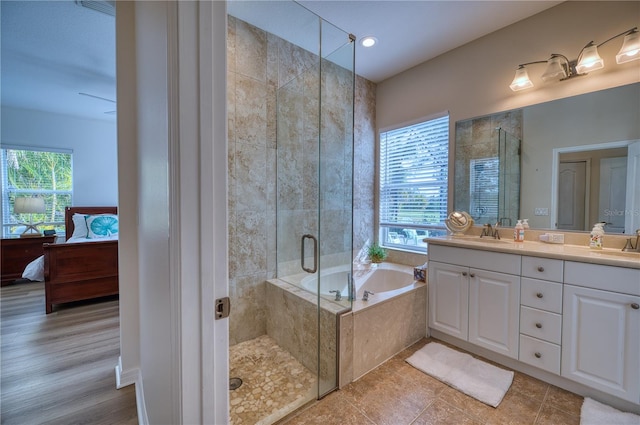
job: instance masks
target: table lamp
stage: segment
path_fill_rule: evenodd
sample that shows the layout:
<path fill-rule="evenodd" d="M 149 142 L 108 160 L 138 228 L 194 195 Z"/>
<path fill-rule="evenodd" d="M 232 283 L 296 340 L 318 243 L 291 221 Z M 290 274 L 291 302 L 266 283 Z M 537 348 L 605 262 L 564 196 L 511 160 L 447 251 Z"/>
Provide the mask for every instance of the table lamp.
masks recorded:
<path fill-rule="evenodd" d="M 41 214 L 45 213 L 45 203 L 43 198 L 37 197 L 20 197 L 15 199 L 14 208 L 14 214 L 29 214 L 29 223 L 18 223 L 21 225 L 25 225 L 26 227 L 25 231 L 19 237 L 39 237 L 41 235 L 37 227 L 40 223 L 33 223 L 32 216 L 34 214 Z"/>

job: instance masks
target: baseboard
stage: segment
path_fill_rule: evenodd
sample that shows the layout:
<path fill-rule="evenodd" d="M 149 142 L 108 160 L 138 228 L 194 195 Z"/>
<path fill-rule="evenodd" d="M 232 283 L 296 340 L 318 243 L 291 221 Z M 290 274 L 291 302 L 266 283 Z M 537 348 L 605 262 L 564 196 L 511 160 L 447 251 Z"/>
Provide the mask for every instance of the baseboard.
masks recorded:
<path fill-rule="evenodd" d="M 129 385 L 135 385 L 136 401 L 138 420 L 138 425 L 145 425 L 149 424 L 144 399 L 143 383 L 140 370 L 138 367 L 127 371 L 123 371 L 121 359 L 119 356 L 118 363 L 115 368 L 116 378 L 116 388 L 119 389 Z"/>

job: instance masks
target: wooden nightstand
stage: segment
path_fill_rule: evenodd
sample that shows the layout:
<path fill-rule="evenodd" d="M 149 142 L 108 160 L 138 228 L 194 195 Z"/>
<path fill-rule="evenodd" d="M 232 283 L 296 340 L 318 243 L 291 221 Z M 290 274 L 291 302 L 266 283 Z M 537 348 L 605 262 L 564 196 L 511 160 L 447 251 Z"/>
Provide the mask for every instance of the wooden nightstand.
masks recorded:
<path fill-rule="evenodd" d="M 56 236 L 41 237 L 17 238 L 5 238 L 1 239 L 0 252 L 1 262 L 0 260 L 1 280 L 0 285 L 5 286 L 17 279 L 21 279 L 22 274 L 26 266 L 32 261 L 43 254 L 43 243 L 54 243 Z"/>

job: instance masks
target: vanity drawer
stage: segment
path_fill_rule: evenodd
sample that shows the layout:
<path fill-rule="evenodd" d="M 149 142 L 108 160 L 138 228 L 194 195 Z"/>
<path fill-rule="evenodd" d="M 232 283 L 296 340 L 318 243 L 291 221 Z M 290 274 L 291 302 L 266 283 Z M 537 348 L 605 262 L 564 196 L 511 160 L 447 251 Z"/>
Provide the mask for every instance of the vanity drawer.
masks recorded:
<path fill-rule="evenodd" d="M 524 335 L 520 335 L 519 360 L 523 362 L 555 374 L 560 374 L 560 368 L 561 350 L 559 345 L 554 344 Z"/>
<path fill-rule="evenodd" d="M 563 284 L 523 277 L 521 280 L 521 304 L 527 306 L 556 313 L 562 313 L 562 298 Z"/>
<path fill-rule="evenodd" d="M 596 289 L 622 293 L 631 295 L 640 296 L 640 269 L 601 265 L 595 264 L 566 261 L 564 283 Z"/>
<path fill-rule="evenodd" d="M 521 306 L 520 311 L 520 333 L 559 345 L 561 342 L 562 320 L 562 315 L 532 308 Z"/>
<path fill-rule="evenodd" d="M 558 282 L 562 282 L 563 278 L 563 267 L 564 261 L 562 260 L 543 258 L 526 256 L 522 256 L 522 276 Z"/>
<path fill-rule="evenodd" d="M 481 249 L 469 249 L 438 245 L 432 242 L 429 244 L 428 255 L 429 261 L 435 261 L 484 270 L 516 275 L 521 275 L 521 261 L 519 255 L 485 251 Z"/>

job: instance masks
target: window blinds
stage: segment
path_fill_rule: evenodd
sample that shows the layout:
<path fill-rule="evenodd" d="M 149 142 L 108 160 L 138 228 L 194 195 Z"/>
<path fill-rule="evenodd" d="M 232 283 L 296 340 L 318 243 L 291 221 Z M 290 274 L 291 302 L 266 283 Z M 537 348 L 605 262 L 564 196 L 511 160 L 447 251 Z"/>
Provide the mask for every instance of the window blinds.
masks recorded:
<path fill-rule="evenodd" d="M 380 226 L 398 225 L 416 227 L 442 225 L 447 215 L 449 120 L 449 115 L 405 127 L 380 133 Z"/>

